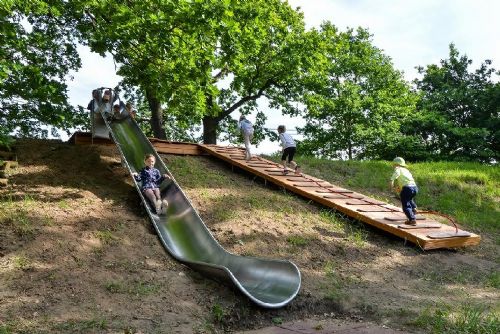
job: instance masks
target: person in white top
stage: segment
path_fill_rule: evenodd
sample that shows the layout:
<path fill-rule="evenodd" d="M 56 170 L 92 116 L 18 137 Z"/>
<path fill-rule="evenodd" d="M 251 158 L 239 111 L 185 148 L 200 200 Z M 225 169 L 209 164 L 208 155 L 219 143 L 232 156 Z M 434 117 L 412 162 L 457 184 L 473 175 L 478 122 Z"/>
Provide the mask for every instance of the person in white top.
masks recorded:
<path fill-rule="evenodd" d="M 296 151 L 296 146 L 295 142 L 291 136 L 287 132 L 286 134 L 286 129 L 284 125 L 280 125 L 277 130 L 279 135 L 280 142 L 280 146 L 284 147 L 281 160 L 284 167 L 283 173 L 288 174 L 287 161 L 294 170 L 296 174 L 301 174 L 300 168 L 297 164 L 293 159 Z"/>
<path fill-rule="evenodd" d="M 242 133 L 244 139 L 245 149 L 246 149 L 245 156 L 245 160 L 250 161 L 252 156 L 251 153 L 250 141 L 253 139 L 254 129 L 252 123 L 248 120 L 246 119 L 244 115 L 241 115 L 239 120 L 238 127 Z"/>

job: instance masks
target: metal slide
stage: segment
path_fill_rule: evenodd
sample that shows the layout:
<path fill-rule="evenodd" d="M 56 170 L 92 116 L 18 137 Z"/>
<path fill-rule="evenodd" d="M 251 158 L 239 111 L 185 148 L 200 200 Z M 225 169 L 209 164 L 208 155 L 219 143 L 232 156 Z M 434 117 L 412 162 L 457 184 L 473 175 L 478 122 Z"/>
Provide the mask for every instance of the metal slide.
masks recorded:
<path fill-rule="evenodd" d="M 135 185 L 151 220 L 165 248 L 175 259 L 208 276 L 226 281 L 231 282 L 253 301 L 260 306 L 268 308 L 279 308 L 290 302 L 298 293 L 301 283 L 301 275 L 296 265 L 289 261 L 255 258 L 235 255 L 228 252 L 217 242 L 203 222 L 178 184 L 172 179 L 163 182 L 160 189 L 162 197 L 168 200 L 169 204 L 166 215 L 157 216 L 140 190 L 140 185 L 134 180 Z M 108 116 L 101 110 L 101 120 L 94 122 L 95 134 L 109 132 L 121 153 L 123 161 L 130 173 L 139 171 L 144 165 L 144 155 L 151 152 L 156 158 L 156 166 L 162 174 L 170 174 L 168 169 L 149 141 L 132 118 L 127 115 L 111 121 L 105 120 L 102 115 Z M 107 128 L 99 129 L 100 125 Z"/>

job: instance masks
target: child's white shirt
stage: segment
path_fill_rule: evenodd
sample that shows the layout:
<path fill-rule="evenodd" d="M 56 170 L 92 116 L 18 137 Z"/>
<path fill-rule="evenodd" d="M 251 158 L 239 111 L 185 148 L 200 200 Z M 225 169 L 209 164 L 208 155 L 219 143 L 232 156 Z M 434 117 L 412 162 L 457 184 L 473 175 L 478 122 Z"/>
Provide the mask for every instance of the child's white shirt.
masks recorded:
<path fill-rule="evenodd" d="M 291 147 L 296 147 L 295 141 L 293 139 L 288 133 L 281 133 L 279 134 L 279 138 L 281 141 L 280 146 L 281 146 L 286 149 L 286 148 Z"/>
<path fill-rule="evenodd" d="M 239 122 L 238 126 L 243 132 L 248 134 L 249 133 L 253 133 L 254 130 L 253 127 L 252 123 L 246 119 L 244 119 Z"/>

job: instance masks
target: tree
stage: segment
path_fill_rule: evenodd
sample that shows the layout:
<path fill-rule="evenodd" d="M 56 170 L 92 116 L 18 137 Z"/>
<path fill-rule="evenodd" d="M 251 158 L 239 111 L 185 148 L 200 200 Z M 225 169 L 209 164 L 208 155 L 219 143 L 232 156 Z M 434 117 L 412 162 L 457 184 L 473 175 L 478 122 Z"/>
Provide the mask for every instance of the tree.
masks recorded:
<path fill-rule="evenodd" d="M 302 79 L 305 89 L 303 103 L 307 109 L 305 113 L 306 125 L 298 130 L 305 135 L 301 150 L 305 153 L 331 158 L 380 158 L 384 156 L 386 147 L 398 139 L 401 121 L 414 110 L 415 97 L 409 86 L 402 78 L 402 74 L 394 69 L 389 57 L 385 56 L 382 51 L 372 45 L 370 33 L 360 28 L 355 31 L 350 29 L 342 33 L 332 24 L 327 22 L 322 25 L 320 31 L 311 31 L 318 51 L 314 55 L 312 70 Z"/>
<path fill-rule="evenodd" d="M 498 161 L 500 150 L 500 84 L 492 82 L 492 77 L 496 71 L 491 66 L 491 61 L 487 60 L 475 71 L 468 70 L 473 61 L 465 55 L 461 56 L 454 45 L 450 43 L 449 52 L 449 59 L 441 60 L 440 65 L 430 64 L 426 68 L 418 67 L 419 73 L 423 75 L 422 79 L 414 81 L 421 95 L 418 105 L 418 113 L 405 124 L 404 132 L 414 142 L 418 152 L 426 151 L 428 155 L 418 156 L 414 158 L 431 159 Z"/>
<path fill-rule="evenodd" d="M 57 129 L 66 129 L 86 123 L 82 110 L 76 111 L 68 104 L 66 78 L 70 70 L 77 70 L 80 66 L 80 62 L 72 36 L 71 29 L 66 27 L 62 14 L 63 10 L 63 1 L 35 1 L 5 1 L 0 4 L 0 140 L 4 142 L 7 134 L 14 133 L 20 136 L 33 136 L 48 137 L 48 126 L 53 126 L 52 135 L 57 136 Z"/>
<path fill-rule="evenodd" d="M 302 69 L 300 59 L 304 50 L 302 40 L 304 28 L 302 16 L 280 0 L 233 1 L 229 0 L 186 1 L 156 1 L 146 1 L 118 3 L 114 1 L 74 1 L 73 11 L 83 41 L 98 53 L 110 52 L 121 65 L 118 73 L 123 76 L 125 85 L 138 87 L 143 91 L 152 112 L 151 122 L 154 135 L 161 138 L 165 136 L 162 118 L 166 114 L 175 116 L 180 123 L 191 124 L 199 122 L 203 123 L 203 139 L 205 143 L 215 143 L 218 136 L 218 125 L 232 113 L 238 110 L 245 114 L 257 109 L 257 100 L 266 97 L 272 107 L 289 109 L 296 92 L 295 78 Z"/>

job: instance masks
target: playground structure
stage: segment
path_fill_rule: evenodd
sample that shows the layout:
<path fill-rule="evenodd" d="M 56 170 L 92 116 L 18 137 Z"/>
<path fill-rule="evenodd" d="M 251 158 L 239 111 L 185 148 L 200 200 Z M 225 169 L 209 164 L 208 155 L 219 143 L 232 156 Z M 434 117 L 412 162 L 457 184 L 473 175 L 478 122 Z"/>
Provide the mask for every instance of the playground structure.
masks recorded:
<path fill-rule="evenodd" d="M 283 174 L 281 165 L 257 156 L 246 162 L 243 148 L 165 141 L 146 137 L 133 119 L 121 111 L 118 117 L 111 117 L 102 106 L 101 91 L 93 104 L 102 107 L 91 114 L 92 126 L 92 134 L 78 132 L 69 140 L 77 145 L 88 144 L 117 145 L 124 164 L 130 173 L 136 172 L 142 168 L 144 155 L 151 152 L 156 158 L 156 167 L 163 173 L 171 175 L 158 153 L 190 155 L 211 155 L 275 184 L 363 222 L 415 244 L 424 250 L 440 248 L 452 248 L 476 245 L 480 242 L 480 236 L 420 215 L 416 226 L 402 224 L 406 218 L 401 208 L 334 185 L 326 181 L 304 174 Z M 142 195 L 138 182 L 134 183 L 149 216 L 165 248 L 174 258 L 196 270 L 215 278 L 231 282 L 254 302 L 262 307 L 275 308 L 284 306 L 296 296 L 300 288 L 301 278 L 298 268 L 292 263 L 287 261 L 253 258 L 234 255 L 224 250 L 213 237 L 173 177 L 161 185 L 161 194 L 170 204 L 166 215 L 155 215 Z"/>
<path fill-rule="evenodd" d="M 406 218 L 401 208 L 334 185 L 328 182 L 305 174 L 297 175 L 290 173 L 286 175 L 281 174 L 282 169 L 277 163 L 258 157 L 254 157 L 249 162 L 245 161 L 243 148 L 175 142 L 149 138 L 158 153 L 190 155 L 210 155 L 225 161 L 233 166 L 240 168 L 278 186 L 341 212 L 346 215 L 401 238 L 406 241 L 413 243 L 425 250 L 444 248 L 453 248 L 477 245 L 482 238 L 478 235 L 462 230 L 457 227 L 441 223 L 422 214 L 417 217 L 418 224 L 414 226 L 404 224 Z M 89 133 L 75 133 L 71 139 L 73 143 L 82 145 L 90 144 Z M 113 141 L 107 140 L 103 144 L 113 145 Z"/>
<path fill-rule="evenodd" d="M 143 167 L 145 154 L 153 154 L 156 158 L 155 168 L 159 169 L 162 175 L 166 173 L 172 176 L 172 180 L 167 180 L 162 183 L 160 188 L 162 199 L 167 199 L 169 206 L 165 215 L 156 215 L 150 207 L 148 202 L 141 192 L 139 183 L 133 178 L 136 189 L 164 247 L 175 259 L 210 277 L 232 283 L 244 294 L 259 306 L 270 308 L 279 308 L 289 303 L 298 293 L 301 283 L 301 275 L 296 265 L 288 261 L 239 256 L 228 252 L 217 242 L 203 222 L 167 168 L 149 140 L 143 133 L 133 118 L 122 113 L 117 117 L 110 118 L 104 111 L 101 91 L 95 100 L 93 105 L 97 107 L 92 117 L 93 131 L 91 142 L 97 138 L 104 143 L 109 142 L 109 134 L 119 150 L 123 163 L 130 173 L 137 172 Z M 73 138 L 74 142 L 78 142 L 77 138 Z M 106 125 L 106 129 L 100 128 Z"/>

